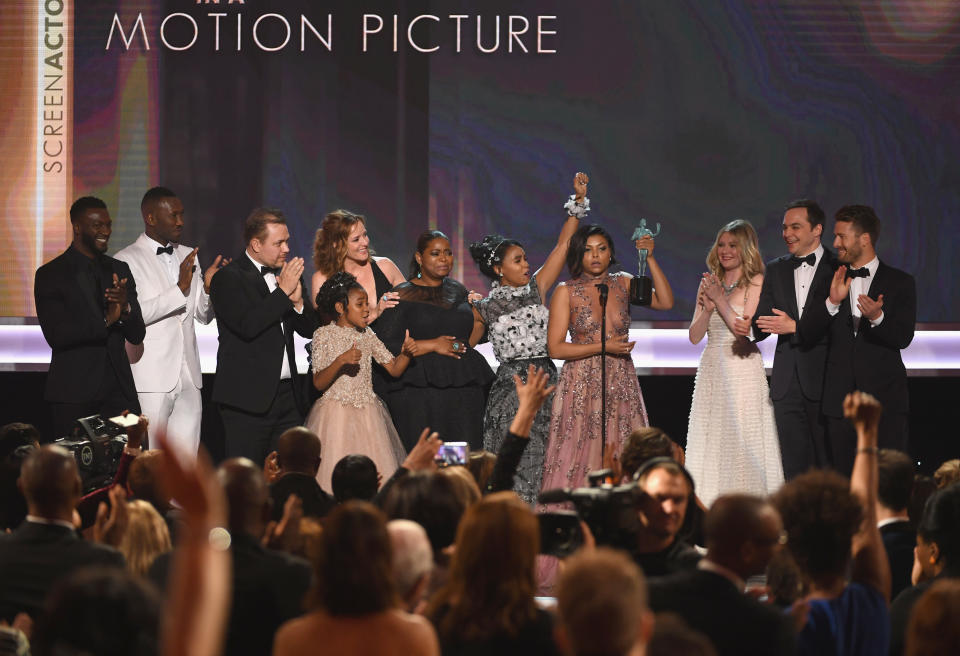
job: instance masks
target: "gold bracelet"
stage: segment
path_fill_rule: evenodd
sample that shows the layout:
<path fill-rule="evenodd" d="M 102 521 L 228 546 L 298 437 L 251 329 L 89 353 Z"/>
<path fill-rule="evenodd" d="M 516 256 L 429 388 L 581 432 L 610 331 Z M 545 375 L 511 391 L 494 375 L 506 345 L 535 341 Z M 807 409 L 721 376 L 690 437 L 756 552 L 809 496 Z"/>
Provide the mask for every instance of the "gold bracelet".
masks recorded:
<path fill-rule="evenodd" d="M 861 447 L 857 449 L 857 453 L 874 454 L 878 454 L 878 447 Z"/>

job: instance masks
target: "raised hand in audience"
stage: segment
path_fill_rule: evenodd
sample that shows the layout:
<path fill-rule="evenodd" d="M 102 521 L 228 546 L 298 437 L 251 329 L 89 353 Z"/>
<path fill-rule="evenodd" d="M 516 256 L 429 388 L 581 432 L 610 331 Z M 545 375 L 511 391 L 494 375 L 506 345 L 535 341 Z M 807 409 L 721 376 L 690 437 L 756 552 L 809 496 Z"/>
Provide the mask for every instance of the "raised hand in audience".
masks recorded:
<path fill-rule="evenodd" d="M 530 431 L 535 417 L 539 409 L 547 398 L 555 389 L 555 385 L 548 386 L 549 376 L 546 372 L 531 364 L 527 371 L 527 382 L 523 382 L 519 375 L 513 374 L 518 398 L 518 410 L 509 429 L 511 433 L 520 437 L 529 438 Z"/>
<path fill-rule="evenodd" d="M 401 466 L 411 471 L 432 470 L 436 470 L 437 466 L 435 458 L 443 443 L 437 432 L 431 432 L 429 427 L 423 428 L 423 430 L 417 442 L 406 457 Z"/>
<path fill-rule="evenodd" d="M 118 547 L 126 531 L 129 521 L 127 505 L 127 495 L 125 487 L 121 485 L 114 485 L 108 492 L 109 502 L 109 508 L 107 502 L 100 502 L 92 531 L 92 541 Z"/>
<path fill-rule="evenodd" d="M 299 530 L 300 520 L 304 517 L 302 500 L 296 494 L 291 494 L 286 500 L 282 517 L 279 521 L 270 521 L 266 526 L 262 540 L 262 546 L 270 548 L 285 551 L 292 553 L 298 548 L 300 540 Z"/>

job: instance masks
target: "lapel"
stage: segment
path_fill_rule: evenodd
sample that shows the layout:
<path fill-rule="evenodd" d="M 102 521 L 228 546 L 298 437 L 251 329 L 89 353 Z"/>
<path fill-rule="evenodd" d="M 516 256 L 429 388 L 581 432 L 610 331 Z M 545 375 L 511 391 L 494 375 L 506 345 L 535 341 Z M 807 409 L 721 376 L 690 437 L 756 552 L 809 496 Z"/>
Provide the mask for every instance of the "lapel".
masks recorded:
<path fill-rule="evenodd" d="M 799 315 L 794 278 L 794 270 L 790 258 L 791 256 L 788 255 L 781 258 L 776 269 L 780 272 L 775 276 L 780 288 L 781 297 L 787 300 L 787 306 L 785 310 L 787 314 L 795 319 L 799 319 Z"/>
<path fill-rule="evenodd" d="M 886 288 L 888 273 L 888 267 L 881 261 L 879 261 L 877 270 L 871 281 L 866 294 L 875 300 L 881 292 L 882 294 Z"/>
<path fill-rule="evenodd" d="M 96 283 L 91 277 L 92 273 L 92 269 L 86 265 L 86 258 L 78 253 L 79 256 L 85 258 L 75 260 L 69 254 L 66 258 L 67 266 L 67 275 L 73 277 L 79 284 L 83 298 L 90 311 L 96 316 L 102 316 L 104 313 L 104 308 L 102 302 L 97 297 Z M 96 259 L 93 266 L 97 266 Z"/>
<path fill-rule="evenodd" d="M 170 284 L 167 271 L 156 252 L 156 248 L 155 243 L 146 236 L 144 232 L 137 239 L 136 245 L 141 251 L 141 258 L 144 260 L 146 268 L 150 273 L 154 280 L 155 288 L 158 292 L 168 288 Z M 173 252 L 176 254 L 176 247 Z M 173 280 L 175 285 L 177 280 Z"/>
<path fill-rule="evenodd" d="M 270 291 L 266 282 L 258 267 L 257 268 L 245 250 L 238 259 L 240 269 L 242 273 L 253 287 L 258 290 L 260 296 L 263 297 L 268 295 Z"/>

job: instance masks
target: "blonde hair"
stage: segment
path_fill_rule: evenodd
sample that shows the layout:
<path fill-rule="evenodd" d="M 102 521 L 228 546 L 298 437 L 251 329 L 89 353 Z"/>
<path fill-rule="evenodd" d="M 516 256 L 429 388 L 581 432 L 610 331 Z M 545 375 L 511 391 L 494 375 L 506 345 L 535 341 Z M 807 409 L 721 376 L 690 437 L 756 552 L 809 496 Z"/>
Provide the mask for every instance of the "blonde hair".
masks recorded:
<path fill-rule="evenodd" d="M 157 556 L 172 549 L 171 539 L 167 525 L 163 518 L 149 502 L 137 499 L 127 502 L 128 516 L 128 526 L 118 547 L 125 557 L 128 571 L 135 575 L 144 577 Z"/>
<path fill-rule="evenodd" d="M 946 461 L 940 465 L 934 474 L 934 480 L 937 490 L 942 489 L 960 480 L 960 460 L 956 459 Z"/>
<path fill-rule="evenodd" d="M 350 232 L 357 223 L 365 225 L 365 219 L 362 215 L 358 215 L 343 209 L 338 209 L 326 215 L 316 233 L 313 248 L 313 261 L 316 269 L 328 277 L 337 272 L 342 270 L 347 251 L 347 242 Z M 368 252 L 373 256 L 373 249 Z"/>
<path fill-rule="evenodd" d="M 464 466 L 452 466 L 439 469 L 439 473 L 449 479 L 453 483 L 455 494 L 458 500 L 462 502 L 466 508 L 476 503 L 480 500 L 482 495 L 479 486 L 470 471 Z"/>
<path fill-rule="evenodd" d="M 723 234 L 728 233 L 736 238 L 736 243 L 741 263 L 741 275 L 737 286 L 748 286 L 753 277 L 764 272 L 764 265 L 759 251 L 757 234 L 752 224 L 745 220 L 737 219 L 726 224 L 718 231 L 715 241 L 706 258 L 706 263 L 708 270 L 722 280 L 724 275 L 717 253 L 719 241 Z"/>

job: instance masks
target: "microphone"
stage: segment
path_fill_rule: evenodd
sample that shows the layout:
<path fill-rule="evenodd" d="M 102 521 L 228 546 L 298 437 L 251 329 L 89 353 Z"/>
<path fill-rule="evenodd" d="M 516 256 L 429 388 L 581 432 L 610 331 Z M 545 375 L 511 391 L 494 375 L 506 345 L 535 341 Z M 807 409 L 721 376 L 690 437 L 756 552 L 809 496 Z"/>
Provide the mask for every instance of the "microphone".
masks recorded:
<path fill-rule="evenodd" d="M 599 292 L 600 302 L 601 306 L 606 306 L 608 297 L 609 289 L 608 285 L 604 283 L 599 283 L 595 285 Z"/>

